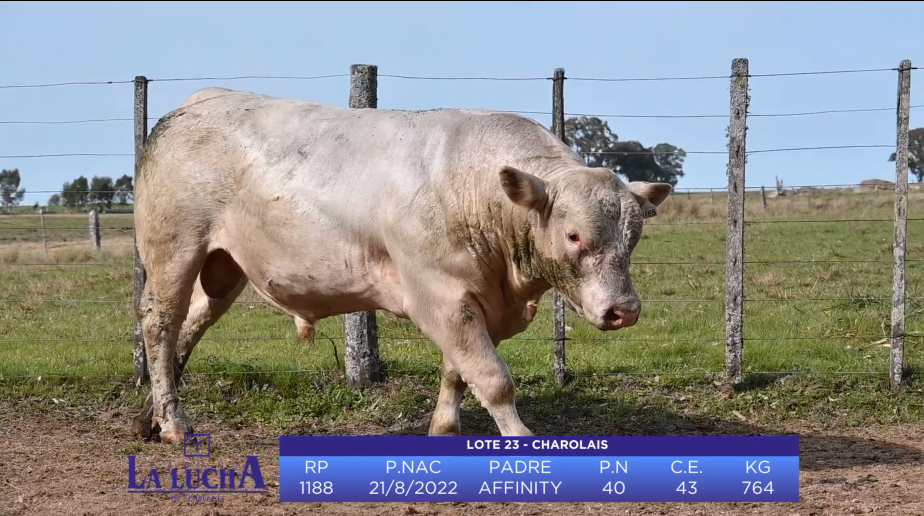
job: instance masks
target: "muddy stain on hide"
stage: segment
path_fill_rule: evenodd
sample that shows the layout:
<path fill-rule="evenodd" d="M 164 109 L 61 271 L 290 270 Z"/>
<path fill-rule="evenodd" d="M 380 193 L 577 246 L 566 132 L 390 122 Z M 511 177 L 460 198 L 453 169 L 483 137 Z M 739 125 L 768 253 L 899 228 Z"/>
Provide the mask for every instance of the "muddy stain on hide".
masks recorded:
<path fill-rule="evenodd" d="M 467 303 L 462 302 L 460 308 L 463 323 L 470 324 L 475 322 L 475 313 L 473 307 Z"/>
<path fill-rule="evenodd" d="M 189 113 L 183 108 L 178 108 L 160 118 L 154 126 L 146 139 L 146 146 L 156 142 L 169 129 L 170 129 L 176 119 Z"/>

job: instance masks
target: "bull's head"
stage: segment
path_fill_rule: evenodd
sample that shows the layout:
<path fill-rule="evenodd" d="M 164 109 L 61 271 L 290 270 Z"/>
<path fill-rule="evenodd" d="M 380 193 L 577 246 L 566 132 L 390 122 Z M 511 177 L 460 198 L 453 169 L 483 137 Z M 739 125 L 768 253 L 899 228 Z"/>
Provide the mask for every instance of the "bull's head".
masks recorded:
<path fill-rule="evenodd" d="M 641 302 L 633 289 L 629 273 L 630 256 L 642 234 L 643 219 L 655 216 L 657 207 L 671 194 L 672 186 L 666 183 L 624 182 L 612 171 L 604 168 L 576 167 L 548 181 L 511 167 L 504 167 L 500 173 L 500 182 L 508 198 L 515 204 L 529 211 L 530 249 L 519 257 L 521 268 L 528 267 L 534 277 L 539 276 L 560 291 L 572 309 L 600 330 L 613 330 L 635 325 L 641 309 Z"/>

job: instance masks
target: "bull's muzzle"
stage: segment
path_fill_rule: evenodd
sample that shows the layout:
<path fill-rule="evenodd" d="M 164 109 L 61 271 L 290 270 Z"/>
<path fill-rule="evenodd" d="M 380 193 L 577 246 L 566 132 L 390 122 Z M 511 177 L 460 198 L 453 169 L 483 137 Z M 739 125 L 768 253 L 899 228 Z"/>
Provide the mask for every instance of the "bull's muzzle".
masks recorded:
<path fill-rule="evenodd" d="M 620 305 L 615 305 L 606 310 L 601 318 L 598 328 L 602 330 L 617 330 L 623 328 L 630 327 L 636 324 L 640 311 L 640 304 L 636 304 L 635 307 L 627 307 Z"/>

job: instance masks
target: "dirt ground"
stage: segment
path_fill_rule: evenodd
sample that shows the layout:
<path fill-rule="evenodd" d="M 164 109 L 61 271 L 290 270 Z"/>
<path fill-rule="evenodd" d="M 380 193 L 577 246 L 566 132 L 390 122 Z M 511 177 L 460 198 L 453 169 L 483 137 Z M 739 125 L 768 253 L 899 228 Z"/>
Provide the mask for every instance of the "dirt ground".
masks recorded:
<path fill-rule="evenodd" d="M 924 514 L 924 425 L 857 429 L 834 433 L 785 429 L 801 433 L 800 503 L 751 504 L 719 503 L 566 503 L 544 504 L 516 503 L 477 503 L 433 504 L 400 502 L 357 504 L 279 504 L 277 436 L 259 428 L 239 429 L 218 428 L 206 418 L 197 419 L 197 431 L 211 433 L 213 442 L 221 444 L 223 456 L 257 455 L 269 494 L 228 494 L 221 503 L 188 503 L 171 501 L 169 495 L 127 493 L 127 453 L 134 453 L 140 460 L 161 464 L 182 459 L 182 450 L 160 443 L 143 443 L 130 436 L 130 415 L 124 409 L 87 417 L 69 417 L 59 412 L 36 413 L 0 401 L 0 515 L 120 515 L 180 514 L 218 516 L 245 514 L 292 515 L 297 514 L 348 515 L 364 514 L 387 515 L 593 515 L 616 514 L 681 516 L 746 514 L 771 515 Z"/>

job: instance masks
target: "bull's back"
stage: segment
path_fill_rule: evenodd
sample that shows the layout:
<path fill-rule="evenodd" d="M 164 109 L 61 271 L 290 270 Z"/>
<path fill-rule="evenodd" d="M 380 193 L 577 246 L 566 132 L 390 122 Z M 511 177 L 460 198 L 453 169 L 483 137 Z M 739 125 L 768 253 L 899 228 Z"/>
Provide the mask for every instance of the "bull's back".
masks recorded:
<path fill-rule="evenodd" d="M 508 163 L 518 156 L 503 156 L 509 150 L 516 154 L 550 135 L 533 121 L 515 115 L 452 109 L 413 111 L 362 109 L 355 110 L 301 100 L 280 98 L 221 88 L 208 88 L 195 92 L 155 126 L 148 144 L 160 147 L 158 139 L 168 140 L 164 152 L 184 152 L 207 164 L 222 159 L 227 165 L 223 167 L 211 166 L 200 179 L 221 179 L 241 184 L 259 185 L 284 197 L 297 191 L 319 195 L 334 195 L 369 202 L 385 193 L 400 202 L 404 194 L 419 196 L 421 187 L 445 181 L 455 168 L 465 168 L 465 173 L 474 173 L 473 161 Z M 197 179 L 183 176 L 182 181 Z"/>

